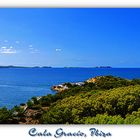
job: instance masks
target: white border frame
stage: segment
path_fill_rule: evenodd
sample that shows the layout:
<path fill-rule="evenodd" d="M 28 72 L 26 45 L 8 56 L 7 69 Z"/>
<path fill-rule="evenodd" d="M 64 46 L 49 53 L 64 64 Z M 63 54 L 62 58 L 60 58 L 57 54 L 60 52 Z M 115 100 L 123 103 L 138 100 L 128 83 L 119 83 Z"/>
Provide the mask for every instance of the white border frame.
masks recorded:
<path fill-rule="evenodd" d="M 82 138 L 83 139 L 90 139 L 94 140 L 99 139 L 115 140 L 122 139 L 128 139 L 126 140 L 132 139 L 136 139 L 140 138 L 140 132 L 139 134 L 140 126 L 140 125 L 91 125 L 42 125 L 0 125 L 0 135 L 1 139 L 12 139 L 17 140 L 21 139 L 26 140 L 38 140 L 42 139 L 44 140 L 48 139 L 52 140 L 57 138 L 46 137 L 42 138 L 43 137 L 31 137 L 28 135 L 28 131 L 33 127 L 40 129 L 40 130 L 49 129 L 52 131 L 56 129 L 61 127 L 67 130 L 73 131 L 78 129 L 76 128 L 78 128 L 84 131 L 92 127 L 96 127 L 105 130 L 109 131 L 112 133 L 112 137 L 108 138 L 104 138 L 96 137 L 90 138 L 92 137 Z M 140 0 L 21 0 L 0 0 L 0 8 L 140 8 Z M 81 139 L 79 138 L 73 138 L 70 137 L 66 138 L 63 139 Z"/>
<path fill-rule="evenodd" d="M 42 7 L 46 8 L 53 7 L 61 7 L 65 8 L 72 7 L 78 8 L 79 7 L 88 8 L 86 7 L 93 8 L 99 8 L 108 7 L 112 8 L 119 7 L 117 8 L 123 7 L 127 7 L 131 8 L 132 7 L 139 8 L 140 6 L 140 1 L 138 0 L 0 0 L 0 7 L 19 7 L 17 8 L 26 7 L 36 7 L 34 8 Z"/>

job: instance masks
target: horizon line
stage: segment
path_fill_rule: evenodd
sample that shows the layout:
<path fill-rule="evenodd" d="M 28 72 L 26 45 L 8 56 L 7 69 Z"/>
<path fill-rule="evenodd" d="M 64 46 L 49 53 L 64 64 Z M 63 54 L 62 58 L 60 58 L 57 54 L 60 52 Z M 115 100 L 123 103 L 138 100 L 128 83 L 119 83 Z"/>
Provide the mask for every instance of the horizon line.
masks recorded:
<path fill-rule="evenodd" d="M 41 66 L 35 65 L 37 66 L 31 66 L 17 65 L 0 65 L 0 68 L 5 67 L 5 68 L 7 67 L 11 67 L 15 68 L 13 67 L 17 68 L 15 67 L 19 68 L 17 67 L 22 68 L 102 68 L 100 69 L 105 68 L 109 69 L 114 68 L 140 68 L 140 67 L 119 67 L 105 66 L 47 66 L 43 65 L 45 66 Z"/>

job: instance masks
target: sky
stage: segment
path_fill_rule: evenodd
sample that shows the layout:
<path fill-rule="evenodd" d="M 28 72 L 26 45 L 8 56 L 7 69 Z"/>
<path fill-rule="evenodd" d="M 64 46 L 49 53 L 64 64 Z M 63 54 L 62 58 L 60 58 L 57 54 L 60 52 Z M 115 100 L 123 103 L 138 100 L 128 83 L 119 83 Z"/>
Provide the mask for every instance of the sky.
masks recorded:
<path fill-rule="evenodd" d="M 0 65 L 6 65 L 29 66 L 41 66 L 64 67 L 90 67 L 101 66 L 124 67 L 140 67 L 140 9 L 125 9 L 97 8 L 39 8 L 0 8 Z"/>

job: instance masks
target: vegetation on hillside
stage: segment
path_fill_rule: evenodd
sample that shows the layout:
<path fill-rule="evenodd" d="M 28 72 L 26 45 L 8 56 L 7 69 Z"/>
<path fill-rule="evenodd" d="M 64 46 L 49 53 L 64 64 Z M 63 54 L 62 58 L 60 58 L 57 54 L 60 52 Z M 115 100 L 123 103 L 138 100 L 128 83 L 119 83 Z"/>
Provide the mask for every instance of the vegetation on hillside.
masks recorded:
<path fill-rule="evenodd" d="M 72 85 L 69 83 L 65 83 L 70 87 L 63 91 L 57 93 L 53 95 L 49 94 L 40 98 L 34 97 L 26 103 L 26 110 L 23 103 L 24 107 L 19 106 L 19 107 L 15 106 L 12 110 L 8 110 L 5 108 L 0 108 L 0 123 L 30 123 L 53 124 L 140 124 L 140 79 L 129 80 L 117 77 L 109 76 L 102 76 L 98 77 L 95 77 L 95 82 L 89 82 L 85 81 L 84 85 L 80 86 L 76 85 Z"/>
<path fill-rule="evenodd" d="M 140 109 L 140 85 L 136 85 L 138 86 L 133 86 L 117 88 L 105 91 L 91 91 L 83 95 L 84 94 L 79 94 L 75 96 L 73 96 L 67 97 L 60 101 L 55 104 L 52 105 L 46 113 L 45 112 L 42 118 L 42 122 L 45 123 L 50 124 L 48 123 L 54 124 L 58 123 L 59 124 L 63 124 L 67 123 L 74 124 L 95 124 L 116 124 L 131 123 L 129 118 L 132 118 L 129 116 L 133 116 L 137 120 L 136 122 L 140 121 L 140 117 L 137 111 Z"/>

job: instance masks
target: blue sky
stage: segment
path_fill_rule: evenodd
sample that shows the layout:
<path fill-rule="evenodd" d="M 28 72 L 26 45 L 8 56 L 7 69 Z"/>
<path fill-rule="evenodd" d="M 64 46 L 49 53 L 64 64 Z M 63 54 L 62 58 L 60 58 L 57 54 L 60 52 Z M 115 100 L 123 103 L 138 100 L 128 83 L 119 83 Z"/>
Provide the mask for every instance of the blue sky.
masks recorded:
<path fill-rule="evenodd" d="M 15 9 L 7 9 L 1 8 L 0 11 L 0 65 L 10 65 L 33 66 L 46 66 L 61 67 L 65 66 L 92 67 L 96 66 L 109 65 L 113 67 L 140 67 L 140 9 L 81 9 L 83 8 L 77 9 L 51 9 L 47 8 L 43 9 L 39 8 L 35 9 L 30 8 L 28 9 L 24 8 L 24 9 L 19 8 Z"/>

